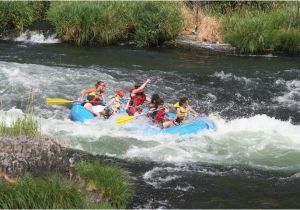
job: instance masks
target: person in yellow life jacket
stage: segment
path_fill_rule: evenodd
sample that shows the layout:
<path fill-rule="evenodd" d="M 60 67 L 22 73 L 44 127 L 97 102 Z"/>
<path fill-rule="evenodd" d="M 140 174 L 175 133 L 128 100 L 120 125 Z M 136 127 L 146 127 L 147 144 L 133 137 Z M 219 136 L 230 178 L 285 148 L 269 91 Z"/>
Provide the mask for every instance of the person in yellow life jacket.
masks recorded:
<path fill-rule="evenodd" d="M 102 81 L 97 81 L 94 87 L 91 87 L 87 88 L 82 91 L 81 90 L 80 98 L 79 100 L 84 103 L 84 108 L 91 112 L 97 116 L 100 116 L 99 111 L 100 110 L 93 110 L 93 106 L 100 105 L 105 105 L 106 100 L 105 102 L 106 97 L 104 91 L 104 90 L 106 86 L 104 82 Z M 86 95 L 87 96 L 87 100 L 84 101 L 83 99 Z M 101 100 L 100 101 L 100 96 L 103 99 Z"/>
<path fill-rule="evenodd" d="M 188 99 L 187 97 L 183 97 L 175 104 L 174 105 L 174 106 L 176 110 L 176 117 L 174 121 L 173 120 L 174 125 L 178 125 L 182 123 L 185 119 L 188 111 L 191 111 L 194 116 L 198 116 L 199 115 L 191 106 L 190 107 L 188 103 Z"/>
<path fill-rule="evenodd" d="M 145 88 L 147 85 L 151 80 L 149 79 L 144 83 L 137 83 L 134 87 L 129 90 L 130 94 L 130 99 L 126 107 L 126 112 L 131 116 L 138 115 L 142 110 L 141 106 L 146 100 L 149 101 L 150 101 L 150 99 L 146 97 L 145 93 L 144 92 Z"/>
<path fill-rule="evenodd" d="M 121 109 L 123 105 L 121 101 L 124 95 L 124 91 L 122 90 L 117 90 L 114 95 L 110 96 L 109 95 L 110 101 L 108 103 L 106 108 L 101 112 L 99 113 L 102 115 L 107 119 L 108 118 L 112 115 L 119 112 Z"/>

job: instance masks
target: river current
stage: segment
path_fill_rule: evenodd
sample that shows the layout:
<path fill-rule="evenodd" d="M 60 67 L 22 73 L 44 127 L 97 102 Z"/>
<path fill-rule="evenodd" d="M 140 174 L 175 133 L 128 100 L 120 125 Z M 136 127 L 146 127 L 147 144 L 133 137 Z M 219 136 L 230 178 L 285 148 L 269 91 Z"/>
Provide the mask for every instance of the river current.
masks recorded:
<path fill-rule="evenodd" d="M 300 122 L 300 61 L 299 57 L 273 56 L 247 56 L 227 55 L 192 49 L 138 49 L 125 47 L 79 48 L 63 44 L 54 38 L 42 39 L 37 35 L 32 38 L 21 36 L 14 41 L 0 41 L 0 91 L 1 101 L 0 118 L 8 123 L 15 119 L 25 111 L 30 91 L 34 91 L 35 99 L 34 116 L 39 120 L 43 134 L 51 135 L 63 140 L 70 147 L 121 160 L 135 179 L 135 194 L 130 207 L 135 208 L 300 208 Z M 166 102 L 175 103 L 180 97 L 187 96 L 196 110 L 206 115 L 219 115 L 221 119 L 216 119 L 217 130 L 201 132 L 193 135 L 181 136 L 161 134 L 147 135 L 139 129 L 141 124 L 150 124 L 143 118 L 122 127 L 116 127 L 113 119 L 106 121 L 97 120 L 86 123 L 72 122 L 69 118 L 71 106 L 50 106 L 45 103 L 46 97 L 76 100 L 81 90 L 92 85 L 98 80 L 104 80 L 107 85 L 106 93 L 111 94 L 117 89 L 128 90 L 136 81 L 144 81 L 148 78 L 152 79 L 152 88 L 147 90 L 148 95 L 158 92 Z"/>

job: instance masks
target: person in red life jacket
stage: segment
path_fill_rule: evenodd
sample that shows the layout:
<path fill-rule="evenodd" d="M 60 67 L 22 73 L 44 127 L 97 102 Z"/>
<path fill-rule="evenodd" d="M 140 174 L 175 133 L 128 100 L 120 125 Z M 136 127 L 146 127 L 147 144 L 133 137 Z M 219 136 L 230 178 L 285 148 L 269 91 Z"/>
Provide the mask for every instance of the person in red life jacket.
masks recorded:
<path fill-rule="evenodd" d="M 104 90 L 106 86 L 104 82 L 102 81 L 97 81 L 97 82 L 94 87 L 90 87 L 83 90 L 80 95 L 80 99 L 78 99 L 84 103 L 84 108 L 91 112 L 97 116 L 100 116 L 99 112 L 101 111 L 101 107 L 98 107 L 97 105 L 105 105 L 105 101 L 106 97 L 104 91 Z M 87 100 L 83 100 L 84 96 L 87 96 Z M 100 101 L 100 96 L 103 99 L 101 100 Z M 97 107 L 93 107 L 95 106 L 97 106 Z"/>
<path fill-rule="evenodd" d="M 149 79 L 144 83 L 139 83 L 129 90 L 130 94 L 130 99 L 126 107 L 126 112 L 131 116 L 137 115 L 142 112 L 142 110 L 141 106 L 146 100 L 149 101 L 150 101 L 146 96 L 144 93 L 145 88 L 150 81 Z"/>
<path fill-rule="evenodd" d="M 160 98 L 158 94 L 154 94 L 153 96 L 152 94 L 149 110 L 150 115 L 149 115 L 152 119 L 153 123 L 157 124 L 161 127 L 164 128 L 171 127 L 173 124 L 172 120 L 169 120 L 169 119 L 165 117 L 165 115 L 169 110 L 165 107 L 164 106 L 164 101 Z"/>

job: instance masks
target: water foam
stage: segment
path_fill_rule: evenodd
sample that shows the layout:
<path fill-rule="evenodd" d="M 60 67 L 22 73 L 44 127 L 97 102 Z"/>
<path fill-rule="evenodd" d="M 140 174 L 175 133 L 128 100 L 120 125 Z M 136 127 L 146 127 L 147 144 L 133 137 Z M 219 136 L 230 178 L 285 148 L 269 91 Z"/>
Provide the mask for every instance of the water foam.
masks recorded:
<path fill-rule="evenodd" d="M 244 77 L 240 77 L 235 75 L 231 73 L 229 73 L 225 74 L 224 71 L 220 71 L 222 72 L 216 72 L 211 76 L 216 77 L 217 77 L 225 81 L 235 80 L 238 81 L 246 83 L 244 84 L 249 84 L 253 82 L 254 82 L 253 79 L 248 78 Z"/>
<path fill-rule="evenodd" d="M 60 43 L 61 41 L 60 39 L 56 38 L 56 34 L 51 34 L 53 35 L 46 36 L 42 33 L 38 31 L 32 31 L 26 30 L 26 31 L 21 33 L 17 38 L 14 38 L 14 41 L 20 42 L 31 43 L 45 44 L 49 44 Z"/>
<path fill-rule="evenodd" d="M 286 81 L 282 79 L 278 80 L 276 80 L 276 84 L 284 85 L 286 89 L 286 90 L 283 94 L 283 95 L 273 98 L 273 100 L 278 102 L 283 105 L 293 109 L 298 109 L 300 105 L 300 80 L 294 80 Z"/>

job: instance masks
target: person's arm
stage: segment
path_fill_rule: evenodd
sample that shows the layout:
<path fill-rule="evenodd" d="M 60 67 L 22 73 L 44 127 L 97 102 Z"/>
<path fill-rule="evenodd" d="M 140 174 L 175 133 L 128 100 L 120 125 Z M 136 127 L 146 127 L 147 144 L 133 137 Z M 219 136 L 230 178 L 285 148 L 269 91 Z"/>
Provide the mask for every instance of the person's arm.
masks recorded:
<path fill-rule="evenodd" d="M 129 107 L 130 100 L 129 99 L 125 107 L 125 109 L 126 111 Z"/>
<path fill-rule="evenodd" d="M 102 99 L 102 102 L 105 106 L 106 102 L 106 97 L 105 93 L 102 93 L 101 95 Z"/>
<path fill-rule="evenodd" d="M 83 101 L 83 97 L 89 93 L 94 91 L 94 87 L 89 87 L 91 88 L 87 88 L 81 91 L 80 96 L 80 101 L 84 102 Z"/>
<path fill-rule="evenodd" d="M 143 91 L 148 83 L 152 80 L 148 79 L 147 80 L 147 81 L 138 88 L 132 91 L 132 94 L 135 94 Z"/>
<path fill-rule="evenodd" d="M 116 98 L 113 98 L 108 102 L 107 107 L 109 107 L 114 103 L 115 99 Z"/>
<path fill-rule="evenodd" d="M 192 113 L 194 117 L 200 116 L 199 115 L 199 113 L 194 110 L 191 106 L 188 106 L 188 108 Z"/>

